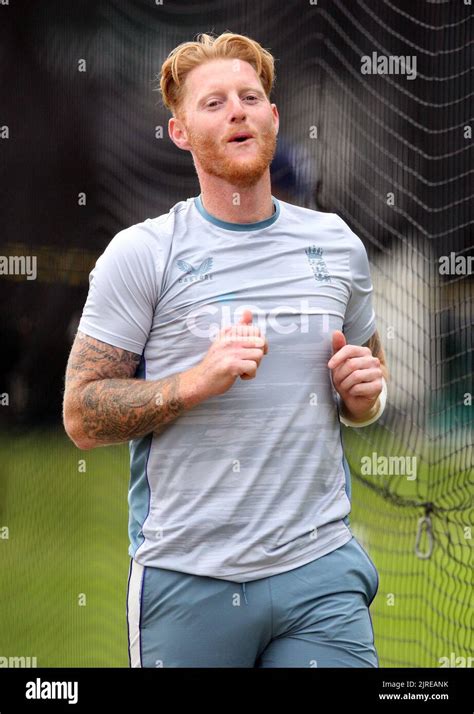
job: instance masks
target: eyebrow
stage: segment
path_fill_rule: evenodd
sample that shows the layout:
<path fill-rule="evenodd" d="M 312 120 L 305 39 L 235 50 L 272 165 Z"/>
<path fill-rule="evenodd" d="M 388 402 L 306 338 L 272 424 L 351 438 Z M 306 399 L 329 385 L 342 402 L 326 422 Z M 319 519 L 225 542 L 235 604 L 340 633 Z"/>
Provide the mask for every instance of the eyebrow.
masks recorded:
<path fill-rule="evenodd" d="M 197 101 L 198 105 L 202 104 L 208 97 L 215 93 L 221 93 L 225 90 L 219 87 L 215 87 L 210 90 L 202 97 Z M 240 89 L 239 91 L 242 92 L 250 91 L 262 97 L 267 95 L 260 89 L 252 86 L 247 86 Z"/>

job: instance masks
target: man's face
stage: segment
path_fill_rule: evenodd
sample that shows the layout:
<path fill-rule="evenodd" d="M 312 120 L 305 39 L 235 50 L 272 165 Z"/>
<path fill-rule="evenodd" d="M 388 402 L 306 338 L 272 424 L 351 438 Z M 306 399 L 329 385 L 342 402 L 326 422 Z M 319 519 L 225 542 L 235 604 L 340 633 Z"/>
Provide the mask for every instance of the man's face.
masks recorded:
<path fill-rule="evenodd" d="M 178 124 L 175 119 L 170 119 L 170 130 L 177 145 L 192 152 L 196 169 L 221 178 L 233 185 L 243 188 L 251 187 L 259 180 L 268 168 L 275 153 L 279 121 L 277 107 L 268 101 L 258 76 L 250 63 L 236 59 L 223 59 L 210 61 L 193 69 L 186 78 L 185 87 L 184 114 Z M 228 140 L 238 133 L 249 134 L 253 137 L 241 142 Z M 174 129 L 180 126 L 181 132 Z"/>

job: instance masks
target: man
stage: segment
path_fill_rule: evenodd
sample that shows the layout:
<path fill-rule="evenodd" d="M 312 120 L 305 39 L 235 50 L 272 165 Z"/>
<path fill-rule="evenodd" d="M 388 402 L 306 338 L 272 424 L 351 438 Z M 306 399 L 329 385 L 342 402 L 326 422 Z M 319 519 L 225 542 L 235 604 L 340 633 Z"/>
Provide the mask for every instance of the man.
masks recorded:
<path fill-rule="evenodd" d="M 378 667 L 369 608 L 378 588 L 378 571 L 349 529 L 350 473 L 342 450 L 340 420 L 359 426 L 377 420 L 385 401 L 384 356 L 375 327 L 368 260 L 363 244 L 338 216 L 293 206 L 272 196 L 269 170 L 279 126 L 278 108 L 268 100 L 274 79 L 272 55 L 248 37 L 226 33 L 216 38 L 206 35 L 176 48 L 162 65 L 161 88 L 166 106 L 170 107 L 169 135 L 178 148 L 192 153 L 202 194 L 178 203 L 166 214 L 129 227 L 115 236 L 91 272 L 89 293 L 68 363 L 64 404 L 65 429 L 82 450 L 130 440 L 131 472 L 129 495 L 130 570 L 127 599 L 130 665 L 134 667 Z"/>

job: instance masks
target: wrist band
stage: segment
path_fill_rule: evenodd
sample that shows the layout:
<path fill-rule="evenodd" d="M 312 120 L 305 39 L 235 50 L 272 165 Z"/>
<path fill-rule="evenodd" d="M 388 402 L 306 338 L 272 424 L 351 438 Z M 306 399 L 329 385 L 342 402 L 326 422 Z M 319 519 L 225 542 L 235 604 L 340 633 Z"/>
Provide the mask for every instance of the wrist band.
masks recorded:
<path fill-rule="evenodd" d="M 347 426 L 354 427 L 363 427 L 371 424 L 379 419 L 385 408 L 387 397 L 387 385 L 384 377 L 382 377 L 382 390 L 379 396 L 379 402 L 380 400 L 379 408 L 377 412 L 374 416 L 369 419 L 365 421 L 353 421 L 343 416 L 339 411 L 339 418 L 340 422 Z"/>

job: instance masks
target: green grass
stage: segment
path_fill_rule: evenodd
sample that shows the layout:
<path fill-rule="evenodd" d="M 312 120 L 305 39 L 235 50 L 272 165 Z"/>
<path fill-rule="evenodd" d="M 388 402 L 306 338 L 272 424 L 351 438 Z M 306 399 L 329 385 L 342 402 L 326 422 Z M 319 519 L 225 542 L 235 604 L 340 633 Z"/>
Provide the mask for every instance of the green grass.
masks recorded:
<path fill-rule="evenodd" d="M 0 514 L 0 527 L 9 526 L 9 540 L 0 540 L 0 656 L 35 656 L 39 667 L 78 667 L 128 667 L 125 603 L 128 568 L 127 500 L 128 480 L 128 449 L 126 445 L 101 448 L 86 452 L 77 450 L 59 430 L 0 440 L 3 466 Z M 79 472 L 79 460 L 85 460 L 86 473 Z M 78 605 L 82 593 L 86 596 L 85 605 Z"/>
<path fill-rule="evenodd" d="M 126 445 L 96 449 L 88 452 L 76 450 L 60 429 L 1 438 L 0 527 L 9 527 L 9 539 L 0 539 L 0 657 L 37 657 L 37 667 L 128 667 L 125 607 L 128 567 L 128 449 Z M 381 666 L 438 667 L 440 657 L 454 655 L 468 657 L 473 646 L 469 644 L 468 605 L 471 593 L 469 560 L 472 541 L 466 537 L 467 511 L 452 511 L 447 522 L 437 515 L 434 519 L 435 547 L 431 559 L 419 560 L 413 550 L 420 508 L 395 506 L 354 477 L 351 527 L 376 564 L 380 575 L 380 587 L 371 610 Z M 462 503 L 467 474 L 451 474 L 449 460 L 435 472 L 436 490 L 428 489 L 438 503 Z M 415 482 L 399 477 L 388 477 L 395 491 L 408 499 L 421 500 L 434 474 L 421 462 Z M 367 446 L 367 432 L 362 436 L 355 430 L 345 430 L 344 438 L 350 466 L 356 469 L 361 456 L 374 450 L 385 454 L 398 452 Z M 454 496 L 443 494 L 443 472 L 462 484 Z M 79 471 L 79 460 L 85 460 L 86 473 Z M 81 594 L 86 595 L 86 606 L 78 605 Z"/>
<path fill-rule="evenodd" d="M 439 667 L 442 657 L 472 657 L 472 512 L 473 470 L 467 466 L 469 460 L 440 453 L 439 445 L 432 450 L 425 448 L 417 456 L 416 479 L 410 480 L 404 475 L 364 476 L 365 482 L 353 476 L 351 528 L 376 564 L 380 577 L 379 589 L 371 609 L 380 663 L 382 667 Z M 360 470 L 361 458 L 374 452 L 380 455 L 407 455 L 408 451 L 390 434 L 375 430 L 346 430 L 344 434 L 345 450 L 353 475 Z M 432 502 L 436 508 L 432 514 L 433 546 L 431 557 L 422 560 L 414 553 L 419 518 L 425 515 L 425 508 L 415 504 Z M 421 539 L 420 551 L 428 551 L 426 532 Z M 373 489 L 381 485 L 386 490 L 381 495 Z M 397 497 L 399 502 L 391 502 L 391 496 Z"/>

